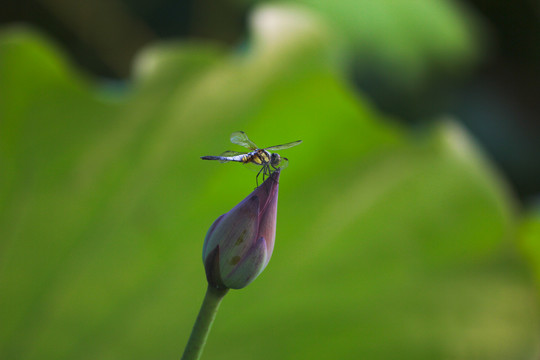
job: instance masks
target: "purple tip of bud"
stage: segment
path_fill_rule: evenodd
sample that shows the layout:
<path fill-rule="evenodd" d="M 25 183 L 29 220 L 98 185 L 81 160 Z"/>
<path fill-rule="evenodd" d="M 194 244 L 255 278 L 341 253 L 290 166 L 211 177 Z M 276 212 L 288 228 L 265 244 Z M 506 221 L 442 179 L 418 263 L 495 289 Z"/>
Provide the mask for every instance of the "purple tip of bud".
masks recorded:
<path fill-rule="evenodd" d="M 276 170 L 272 175 L 243 200 L 228 212 L 217 218 L 210 228 L 206 236 L 203 248 L 203 260 L 209 284 L 217 288 L 225 288 L 240 289 L 252 282 L 264 269 L 267 265 L 273 252 L 276 231 L 277 205 L 280 170 Z"/>

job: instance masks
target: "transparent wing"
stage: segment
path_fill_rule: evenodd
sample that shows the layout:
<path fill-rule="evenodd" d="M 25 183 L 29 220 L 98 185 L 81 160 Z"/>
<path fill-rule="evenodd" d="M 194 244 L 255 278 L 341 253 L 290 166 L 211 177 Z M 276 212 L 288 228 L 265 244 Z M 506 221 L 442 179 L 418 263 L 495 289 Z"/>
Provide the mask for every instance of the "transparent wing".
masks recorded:
<path fill-rule="evenodd" d="M 289 162 L 287 158 L 283 157 L 281 157 L 281 161 L 279 163 L 276 167 L 282 169 L 286 168 L 288 166 Z"/>
<path fill-rule="evenodd" d="M 247 152 L 240 152 L 227 150 L 227 151 L 224 152 L 220 154 L 220 156 L 225 157 L 230 157 L 238 155 L 242 155 L 246 153 Z M 224 159 L 220 160 L 221 163 L 225 163 L 231 161 L 229 160 L 222 160 Z"/>
<path fill-rule="evenodd" d="M 244 163 L 244 167 L 250 170 L 255 172 L 259 172 L 261 169 L 261 165 L 258 165 L 252 162 L 246 162 L 248 163 Z"/>
<path fill-rule="evenodd" d="M 288 143 L 280 145 L 273 146 L 265 148 L 265 150 L 272 151 L 274 151 L 286 149 L 293 147 L 303 142 L 301 141 L 303 140 L 299 140 L 297 141 Z"/>
<path fill-rule="evenodd" d="M 239 131 L 231 134 L 230 141 L 235 144 L 239 145 L 252 150 L 256 150 L 258 148 L 256 144 L 251 141 L 243 131 Z"/>
<path fill-rule="evenodd" d="M 224 152 L 220 154 L 220 156 L 224 156 L 228 157 L 232 156 L 241 155 L 245 154 L 247 152 L 240 152 L 227 150 L 227 151 Z"/>

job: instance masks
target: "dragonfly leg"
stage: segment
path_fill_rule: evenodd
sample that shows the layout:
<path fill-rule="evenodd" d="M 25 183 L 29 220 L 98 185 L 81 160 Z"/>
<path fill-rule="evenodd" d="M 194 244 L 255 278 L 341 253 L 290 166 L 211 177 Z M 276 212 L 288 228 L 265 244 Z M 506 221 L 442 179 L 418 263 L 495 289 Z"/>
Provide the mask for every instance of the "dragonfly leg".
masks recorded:
<path fill-rule="evenodd" d="M 271 177 L 271 170 L 269 165 L 267 164 L 266 164 L 262 167 L 264 168 L 263 177 L 263 181 L 265 176 L 268 178 L 269 177 Z M 267 191 L 268 193 L 268 188 L 266 189 Z"/>
<path fill-rule="evenodd" d="M 258 178 L 260 174 L 264 169 L 264 165 L 259 171 L 256 176 L 256 185 L 258 188 Z M 263 182 L 264 180 L 264 173 L 263 175 Z"/>
<path fill-rule="evenodd" d="M 270 176 L 270 168 L 268 164 L 265 164 L 259 172 L 259 174 L 262 170 L 263 179 L 263 183 L 265 179 Z"/>
<path fill-rule="evenodd" d="M 274 171 L 269 170 L 270 174 L 269 175 L 270 178 L 271 176 L 272 180 L 276 181 L 272 175 L 273 175 L 276 170 L 278 170 L 278 167 L 276 167 L 273 165 L 271 165 L 274 170 Z"/>

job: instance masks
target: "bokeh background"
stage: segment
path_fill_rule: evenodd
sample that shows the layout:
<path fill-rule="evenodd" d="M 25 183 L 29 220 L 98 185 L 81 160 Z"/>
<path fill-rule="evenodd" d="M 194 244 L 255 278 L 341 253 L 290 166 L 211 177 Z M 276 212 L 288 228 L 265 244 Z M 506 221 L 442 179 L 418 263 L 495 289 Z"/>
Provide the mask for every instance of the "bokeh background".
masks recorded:
<path fill-rule="evenodd" d="M 537 359 L 540 355 L 539 290 L 540 270 L 540 40 L 540 5 L 534 0 L 506 1 L 303 0 L 274 2 L 242 0 L 217 1 L 141 0 L 19 0 L 0 3 L 0 359 L 173 359 L 181 356 L 206 288 L 201 252 L 205 233 L 216 217 L 230 209 L 254 188 L 254 174 L 238 165 L 203 162 L 198 157 L 238 149 L 227 140 L 231 132 L 243 129 L 258 145 L 267 146 L 303 139 L 303 145 L 282 152 L 291 162 L 281 175 L 276 248 L 266 272 L 244 290 L 231 291 L 224 300 L 202 358 L 211 359 Z"/>

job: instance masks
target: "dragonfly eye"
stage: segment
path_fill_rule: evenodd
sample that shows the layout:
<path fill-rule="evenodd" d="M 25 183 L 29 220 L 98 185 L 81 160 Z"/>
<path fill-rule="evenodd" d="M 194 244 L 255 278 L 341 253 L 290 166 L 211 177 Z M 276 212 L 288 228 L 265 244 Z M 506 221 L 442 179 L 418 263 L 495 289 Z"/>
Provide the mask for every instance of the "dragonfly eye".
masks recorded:
<path fill-rule="evenodd" d="M 276 166 L 280 163 L 281 159 L 280 155 L 276 153 L 272 153 L 271 156 L 271 164 L 275 166 Z"/>

